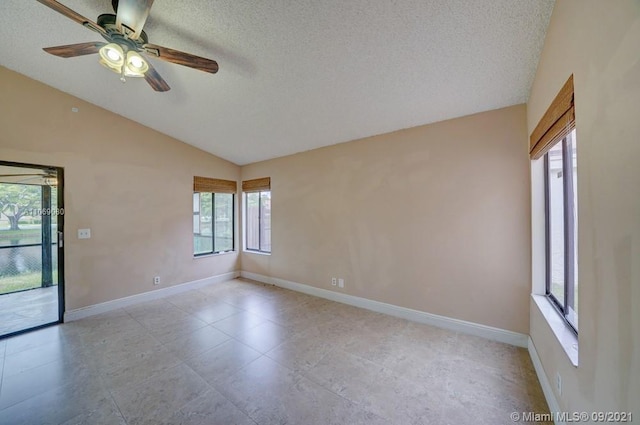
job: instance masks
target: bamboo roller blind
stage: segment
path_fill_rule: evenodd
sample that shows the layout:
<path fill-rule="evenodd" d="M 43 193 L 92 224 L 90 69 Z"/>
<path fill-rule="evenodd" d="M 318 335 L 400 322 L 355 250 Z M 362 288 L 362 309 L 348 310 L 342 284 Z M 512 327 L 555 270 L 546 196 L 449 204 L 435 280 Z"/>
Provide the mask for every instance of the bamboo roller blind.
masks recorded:
<path fill-rule="evenodd" d="M 237 189 L 237 182 L 233 181 L 218 179 L 203 177 L 195 176 L 194 181 L 193 188 L 194 192 L 226 193 L 236 193 Z"/>
<path fill-rule="evenodd" d="M 571 75 L 551 104 L 530 136 L 530 159 L 538 159 L 544 155 L 554 144 L 563 138 L 572 131 L 575 126 L 574 92 L 573 75 Z"/>
<path fill-rule="evenodd" d="M 242 192 L 247 192 L 270 191 L 270 177 L 265 177 L 256 179 L 248 180 L 242 182 Z"/>

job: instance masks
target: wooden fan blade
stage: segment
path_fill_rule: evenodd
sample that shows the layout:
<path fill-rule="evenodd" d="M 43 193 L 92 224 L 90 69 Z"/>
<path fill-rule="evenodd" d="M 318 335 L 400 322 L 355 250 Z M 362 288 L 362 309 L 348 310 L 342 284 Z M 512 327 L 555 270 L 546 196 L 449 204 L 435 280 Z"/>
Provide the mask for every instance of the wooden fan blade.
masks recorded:
<path fill-rule="evenodd" d="M 69 58 L 79 56 L 93 54 L 98 53 L 101 47 L 108 43 L 102 42 L 89 42 L 87 43 L 83 43 L 68 45 L 57 46 L 53 47 L 43 48 L 44 51 L 53 55 L 65 58 Z"/>
<path fill-rule="evenodd" d="M 138 39 L 142 31 L 149 14 L 152 5 L 154 0 L 119 0 L 117 5 L 116 24 L 118 30 L 122 31 L 122 25 L 133 31 L 134 32 L 128 35 L 130 39 Z"/>
<path fill-rule="evenodd" d="M 170 88 L 166 81 L 165 81 L 147 59 L 147 63 L 149 68 L 145 74 L 145 79 L 150 86 L 156 91 L 161 92 L 165 92 L 170 90 Z"/>
<path fill-rule="evenodd" d="M 216 61 L 179 51 L 169 48 L 151 44 L 145 44 L 143 47 L 147 53 L 157 56 L 160 59 L 169 62 L 189 67 L 209 73 L 216 73 L 219 68 Z"/>
<path fill-rule="evenodd" d="M 106 34 L 106 30 L 93 21 L 81 15 L 69 8 L 58 2 L 54 0 L 36 0 L 46 6 L 84 26 L 90 29 L 102 34 Z"/>

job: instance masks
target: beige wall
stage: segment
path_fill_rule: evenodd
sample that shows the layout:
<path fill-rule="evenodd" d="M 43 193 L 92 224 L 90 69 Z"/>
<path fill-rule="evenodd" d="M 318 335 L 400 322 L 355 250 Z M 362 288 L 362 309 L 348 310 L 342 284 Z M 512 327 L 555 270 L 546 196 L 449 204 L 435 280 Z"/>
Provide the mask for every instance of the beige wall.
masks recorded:
<path fill-rule="evenodd" d="M 192 248 L 192 193 L 193 175 L 199 175 L 234 180 L 239 180 L 239 167 L 138 124 L 8 70 L 0 67 L 0 160 L 60 166 L 65 168 L 66 245 L 65 254 L 67 311 L 73 309 L 156 289 L 152 284 L 153 275 L 160 275 L 164 287 L 238 270 L 238 253 L 194 259 Z M 77 228 L 91 228 L 92 236 L 90 240 L 77 240 Z M 80 112 L 72 113 L 71 107 L 78 107 Z"/>
<path fill-rule="evenodd" d="M 410 308 L 528 334 L 529 326 L 528 296 L 530 292 L 529 186 L 525 106 L 521 105 L 324 148 L 242 167 L 242 179 L 270 176 L 272 185 L 272 256 L 242 253 L 241 260 L 243 270 L 329 289 L 332 275 L 346 279 L 345 293 Z"/>
<path fill-rule="evenodd" d="M 562 396 L 556 393 L 561 409 L 573 411 L 635 411 L 635 421 L 640 420 L 640 130 L 638 116 L 640 107 L 640 2 L 629 0 L 603 1 L 559 0 L 555 7 L 528 105 L 528 129 L 530 134 L 557 92 L 570 74 L 574 73 L 578 157 L 579 367 L 572 366 L 534 303 L 531 308 L 531 336 L 550 381 L 555 383 L 556 372 L 560 373 L 564 382 Z M 541 161 L 532 162 L 533 220 L 533 250 L 534 288 L 542 288 L 544 276 L 544 233 Z"/>

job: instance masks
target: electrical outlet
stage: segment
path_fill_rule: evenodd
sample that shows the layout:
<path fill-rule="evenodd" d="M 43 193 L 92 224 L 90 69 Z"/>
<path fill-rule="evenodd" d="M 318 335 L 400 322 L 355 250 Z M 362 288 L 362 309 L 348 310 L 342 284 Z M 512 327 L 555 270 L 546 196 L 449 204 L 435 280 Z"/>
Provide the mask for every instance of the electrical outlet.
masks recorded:
<path fill-rule="evenodd" d="M 159 285 L 160 283 L 160 276 L 155 276 L 153 279 L 153 284 L 155 285 Z"/>
<path fill-rule="evenodd" d="M 78 232 L 78 239 L 90 239 L 91 237 L 91 230 L 89 229 L 78 229 L 77 234 Z"/>
<path fill-rule="evenodd" d="M 338 284 L 339 288 L 344 288 L 344 280 L 343 278 L 339 278 L 338 280 Z"/>
<path fill-rule="evenodd" d="M 562 379 L 560 373 L 557 373 L 556 378 L 556 384 L 558 395 L 561 395 L 562 393 Z"/>
<path fill-rule="evenodd" d="M 337 284 L 337 278 L 333 277 L 332 276 L 331 282 L 332 286 L 336 286 Z"/>

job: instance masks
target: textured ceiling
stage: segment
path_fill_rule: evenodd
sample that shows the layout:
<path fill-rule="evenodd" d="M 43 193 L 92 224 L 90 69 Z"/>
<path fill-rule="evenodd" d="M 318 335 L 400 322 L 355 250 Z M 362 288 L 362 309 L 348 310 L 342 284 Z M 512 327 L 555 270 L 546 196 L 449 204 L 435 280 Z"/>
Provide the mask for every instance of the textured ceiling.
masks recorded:
<path fill-rule="evenodd" d="M 297 1 L 201 0 L 156 0 L 145 28 L 151 42 L 217 60 L 221 69 L 214 75 L 152 59 L 153 64 L 172 88 L 168 93 L 156 93 L 141 79 L 130 79 L 123 85 L 115 74 L 98 65 L 97 55 L 64 59 L 42 52 L 43 47 L 101 40 L 100 36 L 33 0 L 0 0 L 0 64 L 240 165 L 391 131 L 526 102 L 539 57 L 554 0 L 301 0 Z M 111 0 L 60 0 L 64 4 L 94 21 L 100 13 L 112 13 Z"/>

